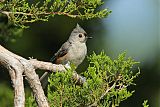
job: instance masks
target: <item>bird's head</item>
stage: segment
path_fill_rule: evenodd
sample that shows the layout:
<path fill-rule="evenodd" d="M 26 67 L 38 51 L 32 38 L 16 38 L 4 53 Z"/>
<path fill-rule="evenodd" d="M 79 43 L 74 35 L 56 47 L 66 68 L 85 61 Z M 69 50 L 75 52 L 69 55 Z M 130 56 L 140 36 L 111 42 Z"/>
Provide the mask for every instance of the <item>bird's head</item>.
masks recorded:
<path fill-rule="evenodd" d="M 92 37 L 89 37 L 88 37 L 86 32 L 85 32 L 83 28 L 82 29 L 78 23 L 76 27 L 76 29 L 75 27 L 71 33 L 70 38 L 69 36 L 69 41 L 74 42 L 78 42 L 85 43 L 86 42 L 88 38 L 90 39 Z"/>

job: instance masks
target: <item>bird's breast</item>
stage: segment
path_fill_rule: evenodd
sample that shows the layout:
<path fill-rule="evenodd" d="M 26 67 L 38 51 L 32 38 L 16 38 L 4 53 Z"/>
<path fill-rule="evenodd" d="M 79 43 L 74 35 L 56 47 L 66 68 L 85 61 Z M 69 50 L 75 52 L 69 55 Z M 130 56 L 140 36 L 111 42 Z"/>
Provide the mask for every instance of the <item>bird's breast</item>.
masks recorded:
<path fill-rule="evenodd" d="M 79 44 L 72 44 L 72 45 L 69 50 L 69 56 L 68 56 L 70 60 L 68 60 L 76 66 L 79 66 L 77 65 L 81 64 L 85 57 L 87 53 L 87 48 L 85 43 L 81 43 Z"/>

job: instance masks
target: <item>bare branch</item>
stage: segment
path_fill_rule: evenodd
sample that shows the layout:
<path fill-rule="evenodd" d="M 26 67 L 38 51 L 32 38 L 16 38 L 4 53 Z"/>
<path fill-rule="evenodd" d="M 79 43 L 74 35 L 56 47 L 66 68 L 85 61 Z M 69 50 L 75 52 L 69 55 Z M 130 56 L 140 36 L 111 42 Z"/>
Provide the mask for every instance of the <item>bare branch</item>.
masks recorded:
<path fill-rule="evenodd" d="M 11 79 L 13 84 L 14 90 L 14 106 L 17 107 L 24 107 L 25 103 L 25 99 L 24 86 L 22 72 L 23 74 L 23 67 L 21 63 L 20 64 L 19 60 L 12 56 L 10 56 L 10 53 L 8 54 L 3 47 L 0 46 L 0 64 L 4 65 L 9 71 L 10 76 L 11 74 Z"/>
<path fill-rule="evenodd" d="M 6 0 L 0 0 L 0 2 L 4 2 Z"/>
<path fill-rule="evenodd" d="M 24 107 L 25 103 L 25 98 L 24 87 L 23 78 L 22 74 L 24 73 L 25 74 L 28 81 L 32 89 L 35 96 L 36 96 L 36 100 L 39 107 L 49 107 L 47 100 L 45 96 L 39 80 L 38 76 L 35 71 L 33 66 L 29 63 L 29 61 L 19 56 L 12 53 L 4 48 L 0 45 L 0 64 L 7 68 L 11 77 L 12 83 L 13 81 L 14 93 L 15 93 L 14 100 L 14 107 Z"/>
<path fill-rule="evenodd" d="M 49 107 L 49 105 L 47 99 L 44 94 L 39 78 L 35 71 L 37 69 L 45 70 L 46 73 L 46 71 L 51 72 L 55 72 L 59 71 L 62 72 L 66 71 L 66 67 L 65 66 L 60 64 L 60 65 L 53 64 L 49 62 L 37 61 L 39 60 L 34 59 L 30 59 L 28 60 L 9 51 L 0 45 L 0 65 L 2 65 L 7 68 L 11 77 L 12 83 L 13 81 L 13 86 L 15 91 L 14 104 L 15 107 L 24 107 L 25 103 L 25 96 L 24 89 L 23 78 L 22 74 L 24 73 L 25 76 L 29 84 L 32 89 L 34 96 L 35 94 L 36 100 L 36 101 L 39 107 Z M 83 84 L 86 80 L 85 78 L 79 75 L 75 72 L 74 71 L 73 78 L 73 79 L 77 81 L 78 84 Z"/>
<path fill-rule="evenodd" d="M 64 65 L 58 64 L 60 65 L 54 64 L 53 64 L 50 62 L 45 62 L 39 61 L 35 59 L 30 59 L 29 62 L 36 68 L 34 69 L 39 69 L 44 70 L 50 72 L 58 72 L 56 71 L 61 72 L 62 72 L 66 71 L 66 67 Z M 76 82 L 77 81 L 78 84 L 82 84 L 86 81 L 85 77 L 80 76 L 80 75 L 75 72 L 73 74 L 73 78 Z"/>
<path fill-rule="evenodd" d="M 54 64 L 53 64 L 50 62 L 45 62 L 39 61 L 35 59 L 30 59 L 29 61 L 35 68 L 36 69 L 47 70 L 49 72 L 53 72 L 62 71 L 66 71 L 65 67 L 63 66 L 65 65 L 58 64 L 60 65 Z"/>

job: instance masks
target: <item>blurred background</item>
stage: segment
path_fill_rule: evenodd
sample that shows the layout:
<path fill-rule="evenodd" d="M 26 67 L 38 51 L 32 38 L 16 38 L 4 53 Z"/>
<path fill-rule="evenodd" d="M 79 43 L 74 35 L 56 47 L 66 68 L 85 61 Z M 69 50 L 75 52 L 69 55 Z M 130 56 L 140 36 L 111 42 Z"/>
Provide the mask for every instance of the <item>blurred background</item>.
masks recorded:
<path fill-rule="evenodd" d="M 160 0 L 107 0 L 102 8 L 108 8 L 113 11 L 107 18 L 103 19 L 81 20 L 73 19 L 63 16 L 57 16 L 53 18 L 50 18 L 48 22 L 39 22 L 31 24 L 29 28 L 24 30 L 23 35 L 15 40 L 5 42 L 0 41 L 3 46 L 13 52 L 26 58 L 31 57 L 35 58 L 39 60 L 48 61 L 52 56 L 68 38 L 72 30 L 76 25 L 78 23 L 85 29 L 89 36 L 93 36 L 93 39 L 87 42 L 88 50 L 88 55 L 90 55 L 94 50 L 97 54 L 104 49 L 105 53 L 113 58 L 124 51 L 127 51 L 127 56 L 132 56 L 135 60 L 140 62 L 141 75 L 136 79 L 136 86 L 132 87 L 135 91 L 132 97 L 121 103 L 120 107 L 142 107 L 143 100 L 148 99 L 149 101 L 150 107 L 160 107 L 160 55 Z M 1 67 L 0 78 L 0 107 L 8 107 L 12 106 L 13 92 L 9 79 L 10 79 L 8 72 L 5 71 L 5 68 Z M 78 72 L 82 72 L 86 70 L 87 64 L 87 59 L 85 62 L 79 66 Z M 40 76 L 43 72 L 38 72 Z M 7 101 L 9 103 L 3 103 Z M 26 86 L 28 85 L 26 82 Z"/>

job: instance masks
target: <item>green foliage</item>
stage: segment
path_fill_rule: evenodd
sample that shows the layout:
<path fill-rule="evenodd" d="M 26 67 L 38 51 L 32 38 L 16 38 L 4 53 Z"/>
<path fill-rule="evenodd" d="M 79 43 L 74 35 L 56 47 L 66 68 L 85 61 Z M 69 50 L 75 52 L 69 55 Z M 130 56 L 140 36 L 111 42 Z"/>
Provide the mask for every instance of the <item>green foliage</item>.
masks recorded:
<path fill-rule="evenodd" d="M 48 21 L 49 16 L 50 17 L 54 17 L 56 15 L 62 15 L 67 16 L 72 18 L 87 19 L 98 18 L 102 18 L 108 16 L 111 12 L 110 10 L 106 9 L 96 9 L 98 8 L 103 4 L 102 0 L 38 0 L 34 1 L 24 0 L 5 0 L 3 1 L 4 2 L 0 1 L 0 42 L 12 41 L 13 43 L 16 39 L 16 38 L 22 35 L 22 31 L 24 30 L 20 28 L 27 28 L 28 23 L 32 23 L 38 21 Z M 5 19 L 4 17 L 5 14 Z"/>
<path fill-rule="evenodd" d="M 2 23 L 0 23 L 0 44 L 2 42 L 6 42 L 10 41 L 11 42 L 15 42 L 17 38 L 22 36 L 23 32 L 23 29 L 19 27 L 14 26 L 13 24 L 9 24 L 8 22 L 8 24 Z"/>
<path fill-rule="evenodd" d="M 34 1 L 20 0 L 5 0 L 5 2 L 0 2 L 0 12 L 7 15 L 10 20 L 11 21 L 16 25 L 23 27 L 25 27 L 24 24 L 27 23 L 31 23 L 39 20 L 46 21 L 47 21 L 50 16 L 61 15 L 65 15 L 74 18 L 86 19 L 97 18 L 102 18 L 108 16 L 108 14 L 112 11 L 110 11 L 106 9 L 98 10 L 97 12 L 97 7 L 101 6 L 104 3 L 100 0 L 52 0 Z"/>
<path fill-rule="evenodd" d="M 126 58 L 126 54 L 124 53 L 120 54 L 117 59 L 112 59 L 108 56 L 106 56 L 104 52 L 103 52 L 98 55 L 95 54 L 95 53 L 88 58 L 90 63 L 88 69 L 83 73 L 81 74 L 86 78 L 86 82 L 81 86 L 80 85 L 76 85 L 72 78 L 73 72 L 71 69 L 66 72 L 58 72 L 54 74 L 52 74 L 49 80 L 48 93 L 48 99 L 51 106 L 52 107 L 57 107 L 61 106 L 68 107 L 78 107 L 76 106 L 82 107 L 89 106 L 114 107 L 119 106 L 120 102 L 127 99 L 127 98 L 131 96 L 134 91 L 130 91 L 126 88 L 131 85 L 135 85 L 132 81 L 138 76 L 140 72 L 139 72 L 135 74 L 132 72 L 132 68 L 135 64 L 139 63 L 130 58 Z"/>
<path fill-rule="evenodd" d="M 144 100 L 143 105 L 142 103 L 143 107 L 149 107 L 148 103 L 147 105 L 148 101 L 149 100 Z"/>
<path fill-rule="evenodd" d="M 9 87 L 5 84 L 0 84 L 0 88 L 1 86 L 0 91 L 0 106 L 3 107 L 13 107 L 13 97 L 14 99 L 13 90 L 11 88 L 7 88 Z M 3 87 L 3 88 L 2 89 L 2 87 Z"/>
<path fill-rule="evenodd" d="M 33 95 L 32 95 L 26 99 L 25 107 L 37 107 L 37 103 L 36 105 Z"/>
<path fill-rule="evenodd" d="M 48 99 L 51 106 L 52 107 L 60 106 L 62 107 L 62 105 L 70 107 L 78 105 L 77 104 L 75 97 L 76 95 L 75 91 L 80 88 L 78 87 L 80 86 L 76 86 L 74 82 L 71 78 L 72 78 L 72 73 L 74 73 L 70 70 L 66 71 L 68 72 L 60 73 L 52 74 L 49 80 L 50 85 L 48 87 Z"/>

